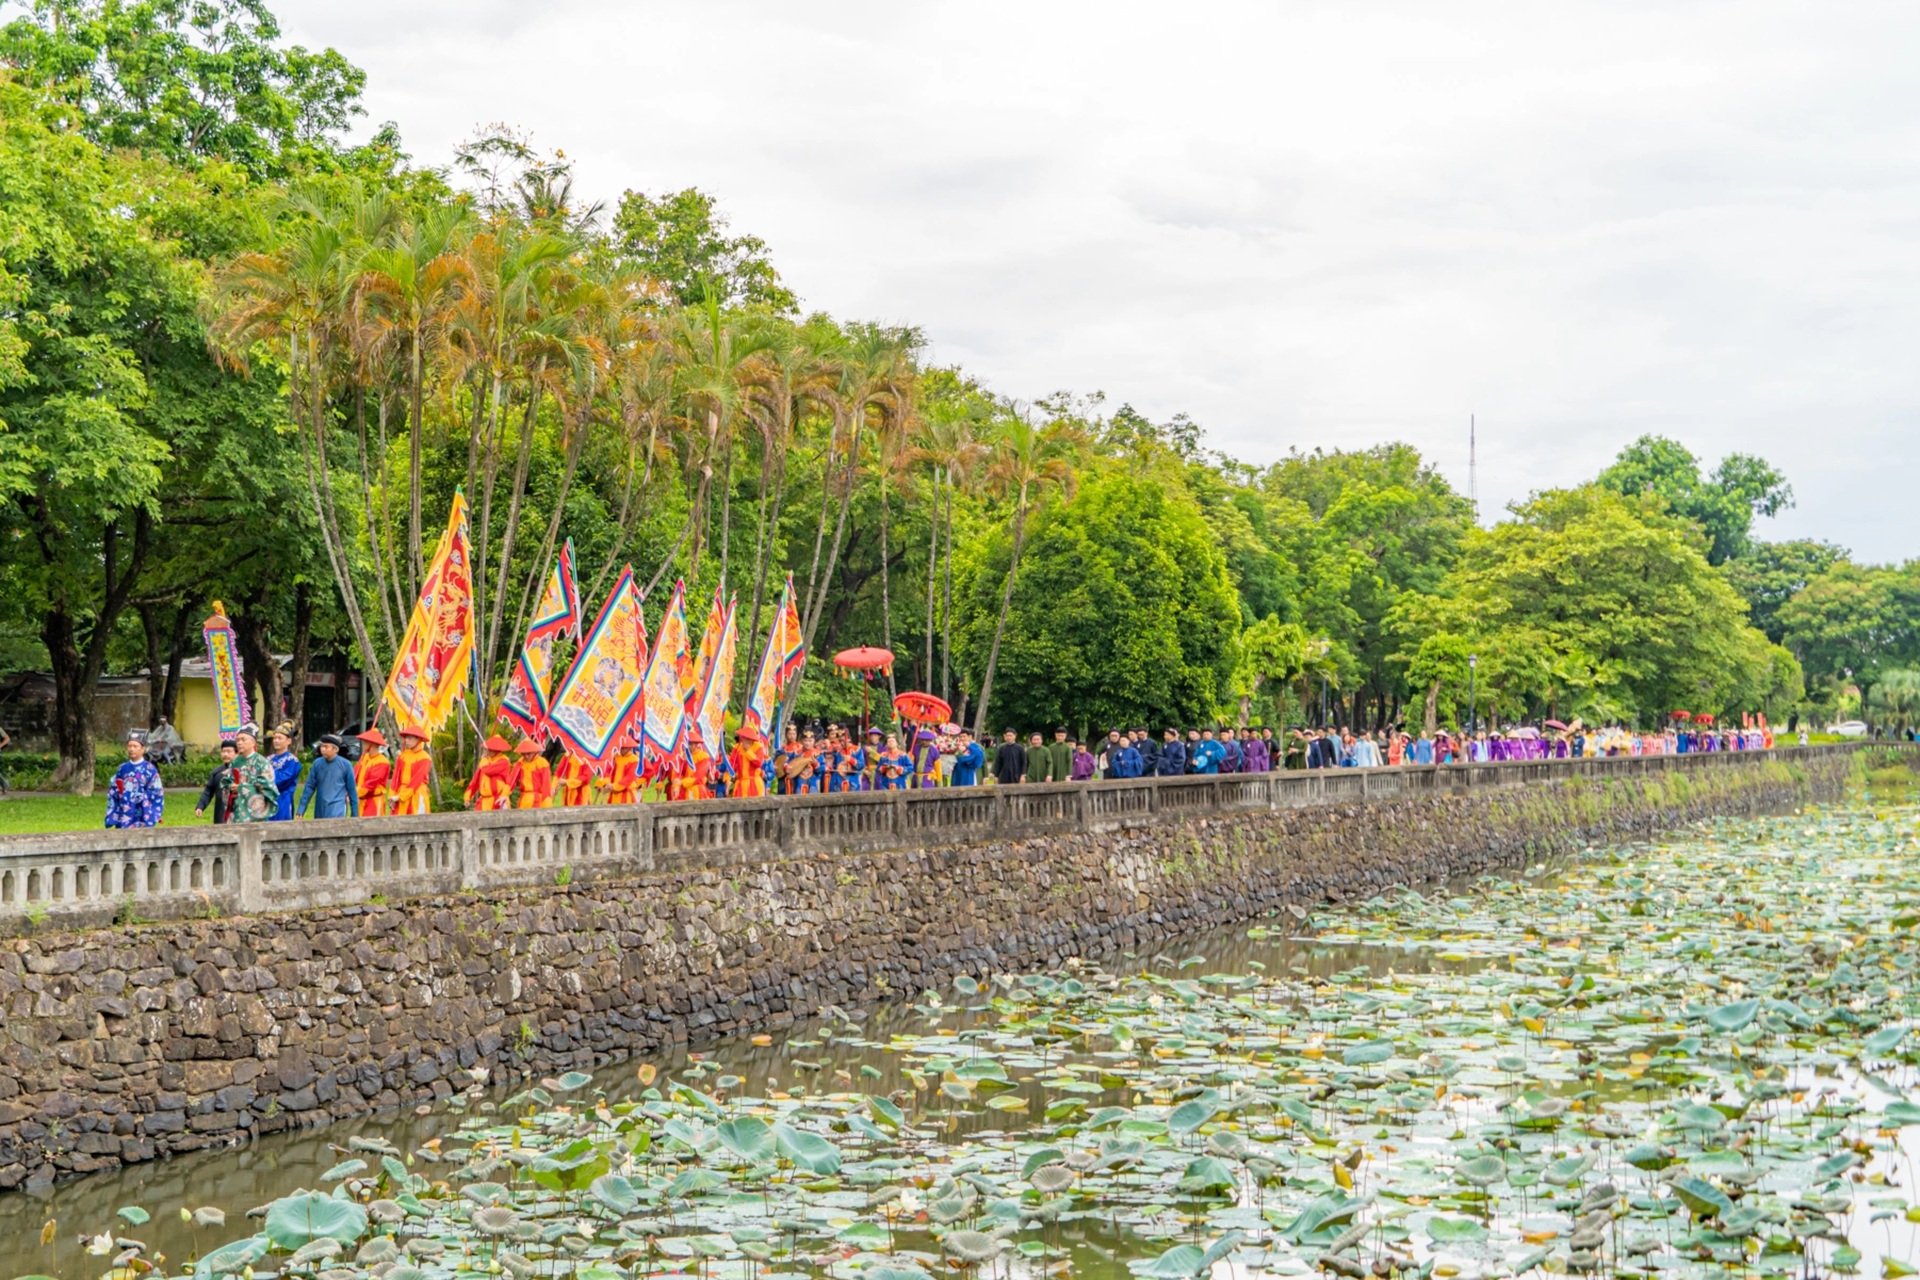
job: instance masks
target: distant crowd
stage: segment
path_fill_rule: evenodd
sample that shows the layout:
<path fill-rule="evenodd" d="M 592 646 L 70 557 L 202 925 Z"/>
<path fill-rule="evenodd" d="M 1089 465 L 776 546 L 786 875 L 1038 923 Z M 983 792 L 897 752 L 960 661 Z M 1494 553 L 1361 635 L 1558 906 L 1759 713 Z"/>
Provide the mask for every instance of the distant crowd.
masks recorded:
<path fill-rule="evenodd" d="M 691 768 L 671 767 L 648 775 L 634 749 L 619 751 L 602 771 L 552 745 L 490 737 L 464 793 L 469 806 L 482 810 L 633 803 L 648 799 L 673 800 L 1002 785 L 1326 769 L 1751 750 L 1774 746 L 1772 729 L 1679 727 L 1649 734 L 1616 727 L 1589 729 L 1576 722 L 1572 726 L 1522 727 L 1460 735 L 1334 729 L 1211 728 L 1109 731 L 1103 738 L 1083 740 L 1064 728 L 1022 735 L 1008 729 L 991 748 L 957 725 L 857 732 L 841 725 L 787 727 L 773 751 L 749 727 L 739 731 L 733 749 L 719 762 L 694 751 Z M 385 738 L 377 728 L 358 735 L 359 759 L 347 759 L 341 738 L 325 734 L 307 764 L 295 753 L 292 725 L 283 723 L 269 734 L 270 753 L 262 750 L 259 730 L 249 724 L 226 742 L 194 810 L 218 823 L 421 814 L 431 811 L 433 765 L 424 737 L 402 731 L 400 749 L 389 759 Z M 146 732 L 135 732 L 109 789 L 107 827 L 152 827 L 164 820 L 165 795 Z"/>

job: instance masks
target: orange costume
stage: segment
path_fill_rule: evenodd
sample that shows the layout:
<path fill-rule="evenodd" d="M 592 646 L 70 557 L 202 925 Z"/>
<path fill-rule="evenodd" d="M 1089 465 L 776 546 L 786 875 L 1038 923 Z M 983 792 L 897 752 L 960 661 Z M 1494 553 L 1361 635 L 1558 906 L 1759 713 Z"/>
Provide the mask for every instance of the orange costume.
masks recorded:
<path fill-rule="evenodd" d="M 503 738 L 493 735 L 482 744 L 485 752 L 466 789 L 466 796 L 471 806 L 478 811 L 495 811 L 509 808 L 516 768 L 506 755 L 510 748 Z"/>
<path fill-rule="evenodd" d="M 531 739 L 523 739 L 515 748 L 515 753 L 523 758 L 517 769 L 516 781 L 519 787 L 518 809 L 548 808 L 552 802 L 554 777 L 550 766 Z"/>
<path fill-rule="evenodd" d="M 430 782 L 432 765 L 430 756 L 421 744 L 425 739 L 410 733 L 402 732 L 403 748 L 394 763 L 391 773 L 391 812 L 396 815 L 414 815 L 431 813 Z"/>
<path fill-rule="evenodd" d="M 637 802 L 640 785 L 638 756 L 632 749 L 626 749 L 616 756 L 608 778 L 609 793 L 606 798 L 606 804 L 631 804 Z"/>
<path fill-rule="evenodd" d="M 363 817 L 380 817 L 389 814 L 389 786 L 392 769 L 391 762 L 382 749 L 386 744 L 383 734 L 376 728 L 356 736 L 367 744 L 355 766 L 355 772 L 359 803 L 359 815 Z"/>
<path fill-rule="evenodd" d="M 713 768 L 711 758 L 702 746 L 696 744 L 691 747 L 691 764 L 683 761 L 676 762 L 669 777 L 669 798 L 673 800 L 698 800 L 712 798 L 712 786 Z"/>
<path fill-rule="evenodd" d="M 554 774 L 554 779 L 562 787 L 562 805 L 569 807 L 582 806 L 591 803 L 590 797 L 593 781 L 592 770 L 585 760 L 569 752 L 563 755 Z"/>
<path fill-rule="evenodd" d="M 730 753 L 729 762 L 733 774 L 728 793 L 735 797 L 757 798 L 766 796 L 766 785 L 764 767 L 768 758 L 765 744 L 757 730 L 744 725 L 736 736 L 734 750 Z"/>

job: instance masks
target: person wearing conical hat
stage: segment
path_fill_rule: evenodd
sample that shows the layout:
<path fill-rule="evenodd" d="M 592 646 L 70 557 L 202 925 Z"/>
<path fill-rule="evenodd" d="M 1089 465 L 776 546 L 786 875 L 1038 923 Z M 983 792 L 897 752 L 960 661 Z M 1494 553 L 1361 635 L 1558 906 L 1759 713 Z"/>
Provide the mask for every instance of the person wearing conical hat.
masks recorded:
<path fill-rule="evenodd" d="M 427 734 L 416 726 L 400 729 L 401 750 L 394 762 L 391 778 L 392 813 L 400 816 L 432 813 L 430 790 L 432 767 L 431 757 L 425 748 Z"/>
<path fill-rule="evenodd" d="M 484 754 L 466 789 L 466 797 L 471 808 L 480 811 L 495 811 L 508 808 L 516 772 L 514 764 L 508 757 L 510 746 L 501 736 L 495 734 L 487 738 L 483 745 Z"/>
<path fill-rule="evenodd" d="M 765 767 L 769 759 L 763 735 L 752 723 L 742 725 L 736 734 L 734 748 L 729 757 L 732 775 L 729 789 L 730 795 L 738 797 L 760 798 L 766 795 Z"/>
<path fill-rule="evenodd" d="M 379 728 L 371 728 L 356 737 L 365 745 L 356 766 L 356 775 L 360 817 L 385 817 L 390 811 L 389 789 L 393 764 L 385 753 L 386 741 Z"/>
<path fill-rule="evenodd" d="M 566 807 L 577 807 L 590 804 L 594 780 L 591 767 L 585 759 L 569 751 L 563 753 L 554 774 L 554 780 L 561 789 L 561 804 Z"/>
<path fill-rule="evenodd" d="M 548 808 L 552 802 L 554 775 L 538 744 L 529 738 L 524 738 L 514 747 L 514 754 L 521 758 L 515 775 L 519 791 L 517 807 L 523 809 Z"/>
<path fill-rule="evenodd" d="M 638 752 L 630 746 L 621 749 L 616 755 L 607 779 L 608 794 L 605 802 L 611 804 L 632 804 L 638 801 L 640 785 Z"/>

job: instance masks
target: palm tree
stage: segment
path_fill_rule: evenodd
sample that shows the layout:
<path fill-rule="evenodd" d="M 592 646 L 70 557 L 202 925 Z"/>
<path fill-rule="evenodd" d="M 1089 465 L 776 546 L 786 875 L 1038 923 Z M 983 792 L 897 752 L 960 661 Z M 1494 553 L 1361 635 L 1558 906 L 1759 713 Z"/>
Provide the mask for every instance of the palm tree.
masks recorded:
<path fill-rule="evenodd" d="M 986 476 L 989 485 L 1002 497 L 1011 495 L 1015 503 L 1011 526 L 1012 548 L 994 635 L 982 679 L 975 713 L 974 736 L 984 736 L 993 680 L 1024 545 L 1029 508 L 1055 489 L 1070 491 L 1074 481 L 1073 460 L 1079 441 L 1071 426 L 1059 421 L 1037 429 L 1024 411 L 1008 415 L 999 426 Z"/>
<path fill-rule="evenodd" d="M 823 567 L 819 558 L 824 515 L 816 537 L 815 564 L 817 578 L 810 573 L 809 601 L 803 620 L 804 641 L 810 650 L 843 546 L 852 495 L 857 479 L 860 448 L 870 413 L 878 413 L 883 431 L 890 417 L 897 421 L 910 415 L 914 386 L 914 354 L 923 341 L 917 330 L 885 327 L 871 323 L 854 326 L 839 357 L 840 381 L 829 399 L 836 412 L 835 438 L 840 441 L 847 459 L 840 482 L 840 502 L 833 540 Z"/>
<path fill-rule="evenodd" d="M 755 360 L 746 368 L 747 385 L 746 415 L 761 435 L 761 467 L 755 549 L 755 577 L 748 630 L 749 660 L 738 668 L 748 674 L 757 668 L 761 616 L 770 565 L 775 557 L 788 472 L 787 465 L 797 417 L 809 403 L 820 403 L 835 379 L 831 351 L 812 328 L 795 325 L 781 317 L 758 317 Z"/>
<path fill-rule="evenodd" d="M 351 332 L 363 231 L 376 228 L 383 214 L 382 202 L 366 198 L 356 185 L 338 202 L 310 192 L 295 192 L 277 229 L 261 237 L 270 247 L 238 254 L 215 268 L 209 300 L 209 340 L 217 355 L 235 368 L 247 369 L 255 345 L 281 348 L 287 359 L 290 418 L 299 430 L 310 495 L 328 560 L 371 682 L 383 686 L 385 664 L 367 626 L 353 572 L 353 559 L 334 505 L 329 442 L 332 423 L 331 392 L 338 367 L 353 347 Z"/>
<path fill-rule="evenodd" d="M 424 568 L 422 538 L 422 439 L 424 432 L 424 392 L 428 378 L 428 361 L 442 342 L 453 305 L 466 282 L 460 239 L 471 227 L 464 205 L 433 205 L 396 226 L 385 245 L 372 248 L 364 258 L 360 288 L 375 328 L 378 346 L 397 348 L 406 363 L 409 449 L 406 599 L 417 596 Z"/>
<path fill-rule="evenodd" d="M 716 455 L 730 460 L 734 421 L 745 399 L 764 331 L 758 326 L 738 323 L 721 312 L 717 295 L 708 292 L 705 307 L 680 311 L 672 332 L 678 385 L 688 401 L 689 437 L 699 444 L 698 460 L 687 459 L 698 480 L 682 542 L 691 534 L 692 546 L 688 556 L 689 576 L 696 576 L 710 515 L 708 510 Z M 722 562 L 722 587 L 727 566 Z M 723 499 L 723 540 L 726 512 Z"/>
<path fill-rule="evenodd" d="M 944 540 L 942 601 L 939 616 L 941 633 L 939 686 L 941 697 L 951 703 L 952 502 L 955 489 L 971 481 L 987 449 L 979 437 L 986 420 L 987 407 L 980 397 L 969 394 L 963 397 L 946 397 L 928 402 L 921 414 L 918 442 L 910 454 L 911 461 L 932 467 L 929 558 L 925 616 L 923 686 L 931 690 L 935 624 L 935 566 Z"/>
<path fill-rule="evenodd" d="M 526 398 L 519 440 L 521 457 L 529 456 L 536 410 L 550 387 L 546 366 L 555 354 L 553 340 L 565 319 L 543 325 L 552 275 L 563 266 L 574 245 L 564 237 L 498 219 L 466 240 L 461 290 L 449 323 L 450 378 L 472 385 L 474 410 L 468 443 L 466 486 L 470 495 L 479 479 L 479 496 L 473 533 L 473 607 L 476 620 L 486 616 L 487 569 L 491 563 L 492 508 L 504 430 L 516 388 L 524 386 Z M 491 688 L 495 636 L 491 636 L 479 657 L 481 688 Z M 526 468 L 517 465 L 509 502 L 515 509 L 524 491 Z M 502 585 L 507 560 L 500 559 Z"/>

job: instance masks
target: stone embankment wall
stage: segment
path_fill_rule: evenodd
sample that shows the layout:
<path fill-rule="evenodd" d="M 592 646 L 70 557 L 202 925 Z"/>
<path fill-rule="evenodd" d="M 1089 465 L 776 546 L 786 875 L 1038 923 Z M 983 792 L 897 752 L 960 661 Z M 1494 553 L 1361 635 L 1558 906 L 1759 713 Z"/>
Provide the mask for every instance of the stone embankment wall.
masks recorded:
<path fill-rule="evenodd" d="M 1851 764 L 1846 752 L 1809 752 L 1698 768 L 1228 814 L 1163 815 L 1102 829 L 923 848 L 719 862 L 560 886 L 474 889 L 401 901 L 21 937 L 0 950 L 0 1182 L 4 1189 L 444 1095 L 468 1085 L 467 1068 L 556 1072 L 737 1030 L 778 1027 L 831 1003 L 856 1004 L 941 984 L 955 975 L 1050 965 L 1066 957 L 1146 948 L 1180 932 L 1252 918 L 1284 903 L 1321 904 L 1405 884 L 1500 868 L 1593 842 L 1638 837 L 1707 815 L 1760 813 L 1839 795 Z"/>

